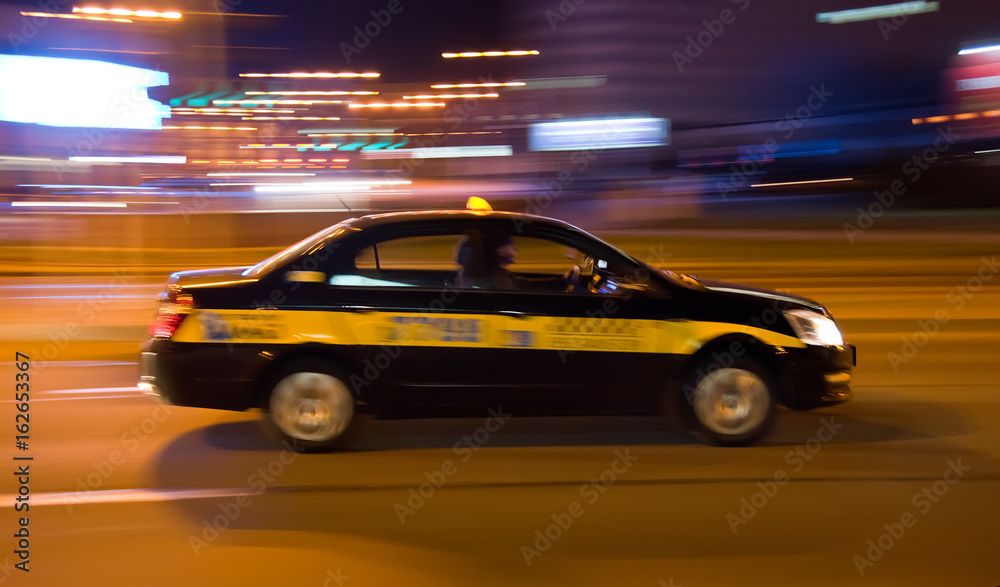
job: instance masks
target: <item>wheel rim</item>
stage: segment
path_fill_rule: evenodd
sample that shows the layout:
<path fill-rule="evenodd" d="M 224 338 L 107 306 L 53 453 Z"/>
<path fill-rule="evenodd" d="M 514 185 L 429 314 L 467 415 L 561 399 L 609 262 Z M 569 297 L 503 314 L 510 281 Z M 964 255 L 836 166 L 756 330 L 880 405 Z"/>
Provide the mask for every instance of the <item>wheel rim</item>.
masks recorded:
<path fill-rule="evenodd" d="M 725 435 L 741 435 L 754 430 L 764 422 L 770 408 L 771 399 L 766 383 L 756 374 L 747 370 L 732 368 L 724 368 L 713 371 L 699 381 L 695 394 L 694 407 L 697 418 L 706 428 L 715 433 Z"/>
<path fill-rule="evenodd" d="M 271 396 L 270 409 L 273 419 L 278 427 L 288 436 L 295 439 L 320 442 L 330 440 L 340 435 L 345 431 L 353 416 L 354 405 L 351 393 L 341 380 L 331 375 L 321 373 L 301 372 L 290 375 L 279 382 Z"/>

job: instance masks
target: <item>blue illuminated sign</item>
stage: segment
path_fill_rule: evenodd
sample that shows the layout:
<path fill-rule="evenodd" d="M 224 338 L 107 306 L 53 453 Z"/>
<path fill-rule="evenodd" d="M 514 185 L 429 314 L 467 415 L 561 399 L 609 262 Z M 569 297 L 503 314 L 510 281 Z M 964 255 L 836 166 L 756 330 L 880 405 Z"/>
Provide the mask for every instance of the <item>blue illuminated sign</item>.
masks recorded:
<path fill-rule="evenodd" d="M 147 87 L 166 86 L 169 82 L 168 73 L 93 60 L 24 56 L 0 55 L 0 120 L 4 121 L 64 127 L 87 127 L 160 130 L 163 118 L 170 118 L 170 107 L 147 97 Z"/>
<path fill-rule="evenodd" d="M 561 151 L 629 148 L 662 146 L 669 144 L 669 120 L 660 118 L 611 117 L 595 119 L 558 121 L 535 124 L 529 128 L 529 148 L 533 151 Z"/>

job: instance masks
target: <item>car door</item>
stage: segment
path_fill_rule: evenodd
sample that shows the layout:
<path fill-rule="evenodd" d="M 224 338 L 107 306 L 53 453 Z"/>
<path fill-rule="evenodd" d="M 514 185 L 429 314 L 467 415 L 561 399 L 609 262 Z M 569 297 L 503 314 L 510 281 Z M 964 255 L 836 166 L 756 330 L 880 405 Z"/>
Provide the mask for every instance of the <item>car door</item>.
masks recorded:
<path fill-rule="evenodd" d="M 364 231 L 345 252 L 343 262 L 329 273 L 326 286 L 326 299 L 332 310 L 328 318 L 336 323 L 332 328 L 353 332 L 357 344 L 361 386 L 378 395 L 377 402 L 386 412 L 450 412 L 477 413 L 500 404 L 498 382 L 502 381 L 502 366 L 490 360 L 491 315 L 483 309 L 482 300 L 469 294 L 476 291 L 479 269 L 478 232 L 459 222 L 419 223 Z"/>
<path fill-rule="evenodd" d="M 483 238 L 487 265 L 497 262 L 489 248 L 498 244 L 514 243 L 517 258 L 505 268 L 515 278 L 503 280 L 468 296 L 481 298 L 481 305 L 496 314 L 494 360 L 505 366 L 500 377 L 505 391 L 501 397 L 507 406 L 519 413 L 557 413 L 590 412 L 629 413 L 648 412 L 658 406 L 668 374 L 673 372 L 669 322 L 673 310 L 671 297 L 643 267 L 596 240 L 545 225 L 512 227 L 507 223 L 492 227 Z M 585 268 L 576 288 L 567 292 L 566 272 L 593 261 L 594 274 Z M 603 282 L 600 287 L 593 287 L 595 281 Z"/>

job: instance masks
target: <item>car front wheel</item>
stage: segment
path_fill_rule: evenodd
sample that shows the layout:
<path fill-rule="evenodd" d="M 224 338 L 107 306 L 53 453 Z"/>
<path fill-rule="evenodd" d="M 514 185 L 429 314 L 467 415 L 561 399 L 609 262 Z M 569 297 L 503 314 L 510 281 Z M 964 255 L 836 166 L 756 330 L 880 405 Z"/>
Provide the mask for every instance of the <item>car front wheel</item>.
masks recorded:
<path fill-rule="evenodd" d="M 268 399 L 265 417 L 265 430 L 302 449 L 316 451 L 333 449 L 344 439 L 354 420 L 355 410 L 355 399 L 347 385 L 345 378 L 335 370 L 319 363 L 309 362 L 289 366 L 276 377 Z"/>
<path fill-rule="evenodd" d="M 754 361 L 741 359 L 733 361 L 732 365 L 720 368 L 716 365 L 701 365 L 690 374 L 680 396 L 682 418 L 689 432 L 697 438 L 722 446 L 743 446 L 751 444 L 764 435 L 773 423 L 777 406 L 774 389 L 766 370 Z"/>

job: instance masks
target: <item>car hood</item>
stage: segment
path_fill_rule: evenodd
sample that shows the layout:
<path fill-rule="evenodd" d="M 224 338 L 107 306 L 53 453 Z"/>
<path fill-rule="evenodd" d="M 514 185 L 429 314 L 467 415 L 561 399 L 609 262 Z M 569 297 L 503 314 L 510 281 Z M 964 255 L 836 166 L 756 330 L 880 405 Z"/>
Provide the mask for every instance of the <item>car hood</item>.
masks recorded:
<path fill-rule="evenodd" d="M 230 285 L 256 281 L 256 278 L 243 276 L 243 272 L 250 266 L 182 271 L 172 273 L 167 282 L 168 286 L 173 285 L 184 288 L 212 287 L 222 285 Z"/>
<path fill-rule="evenodd" d="M 750 286 L 722 281 L 699 279 L 697 280 L 707 289 L 714 292 L 725 293 L 777 301 L 799 306 L 828 316 L 829 312 L 823 305 L 813 300 L 798 296 Z"/>

